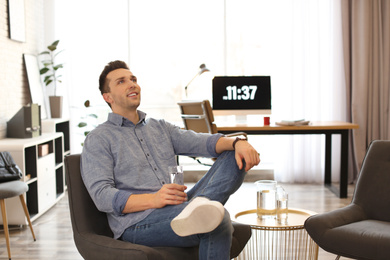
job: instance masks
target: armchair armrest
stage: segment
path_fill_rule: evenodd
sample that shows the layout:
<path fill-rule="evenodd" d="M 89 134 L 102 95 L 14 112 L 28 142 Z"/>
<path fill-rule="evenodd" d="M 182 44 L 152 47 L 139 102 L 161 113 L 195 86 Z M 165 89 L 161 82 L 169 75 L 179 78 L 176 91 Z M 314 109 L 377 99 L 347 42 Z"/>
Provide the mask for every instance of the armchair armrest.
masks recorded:
<path fill-rule="evenodd" d="M 234 132 L 236 133 L 226 134 L 224 135 L 227 137 L 242 136 L 243 136 L 247 139 L 248 139 L 247 134 L 248 133 L 242 132 Z"/>
<path fill-rule="evenodd" d="M 314 215 L 310 217 L 305 221 L 304 226 L 307 231 L 312 238 L 315 242 L 320 241 L 324 234 L 329 230 L 337 227 L 367 219 L 366 215 L 361 207 L 355 204 L 351 204 L 347 206 L 333 211 L 320 214 Z"/>

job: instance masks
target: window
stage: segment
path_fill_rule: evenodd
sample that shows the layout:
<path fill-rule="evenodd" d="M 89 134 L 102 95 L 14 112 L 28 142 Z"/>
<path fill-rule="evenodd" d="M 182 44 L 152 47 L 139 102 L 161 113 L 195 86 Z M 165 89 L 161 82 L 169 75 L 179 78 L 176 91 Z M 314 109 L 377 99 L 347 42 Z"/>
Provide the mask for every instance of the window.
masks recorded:
<path fill-rule="evenodd" d="M 301 0 L 294 1 L 286 0 L 273 1 L 269 0 L 218 0 L 212 1 L 202 0 L 186 1 L 174 0 L 160 1 L 156 0 L 144 1 L 137 0 L 121 1 L 56 1 L 56 15 L 58 38 L 64 40 L 68 57 L 68 83 L 72 107 L 80 107 L 86 98 L 108 108 L 97 89 L 98 76 L 106 63 L 117 58 L 127 61 L 133 73 L 137 75 L 142 91 L 142 103 L 140 109 L 152 116 L 180 123 L 177 102 L 183 99 L 211 99 L 211 81 L 214 76 L 229 75 L 270 75 L 272 88 L 272 121 L 301 118 L 318 121 L 333 120 L 345 120 L 345 94 L 342 76 L 341 33 L 339 1 Z M 323 156 L 319 154 L 324 143 L 323 137 L 286 136 L 282 138 L 263 137 L 255 141 L 263 156 L 262 161 L 271 161 L 274 165 L 276 177 L 284 181 L 322 181 Z M 183 88 L 194 77 L 203 62 L 211 70 L 193 81 L 189 87 L 187 98 Z M 281 151 L 273 151 L 274 147 L 286 147 Z M 72 20 L 64 19 L 71 14 Z"/>

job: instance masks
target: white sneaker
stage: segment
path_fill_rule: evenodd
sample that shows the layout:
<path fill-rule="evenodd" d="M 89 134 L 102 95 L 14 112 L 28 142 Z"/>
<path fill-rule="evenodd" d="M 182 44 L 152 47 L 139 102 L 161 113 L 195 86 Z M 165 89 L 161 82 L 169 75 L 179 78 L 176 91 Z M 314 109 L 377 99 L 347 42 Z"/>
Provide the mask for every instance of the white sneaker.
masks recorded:
<path fill-rule="evenodd" d="M 187 236 L 195 234 L 206 233 L 212 231 L 221 223 L 225 213 L 225 209 L 221 203 L 216 201 L 211 201 L 207 198 L 203 197 L 196 197 L 186 206 L 180 214 L 171 221 L 171 226 L 173 230 L 177 235 L 182 236 Z"/>

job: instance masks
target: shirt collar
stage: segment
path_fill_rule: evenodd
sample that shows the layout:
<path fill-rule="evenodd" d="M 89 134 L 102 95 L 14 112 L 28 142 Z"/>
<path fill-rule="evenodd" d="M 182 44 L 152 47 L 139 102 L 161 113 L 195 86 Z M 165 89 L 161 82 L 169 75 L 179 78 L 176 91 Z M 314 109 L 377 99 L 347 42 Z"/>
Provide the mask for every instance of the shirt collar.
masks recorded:
<path fill-rule="evenodd" d="M 126 118 L 120 115 L 113 112 L 110 112 L 108 116 L 108 121 L 109 121 L 115 125 L 120 126 L 133 126 L 134 124 Z M 137 110 L 137 112 L 139 116 L 139 122 L 136 124 L 143 124 L 145 123 L 146 113 L 143 112 L 139 110 Z"/>

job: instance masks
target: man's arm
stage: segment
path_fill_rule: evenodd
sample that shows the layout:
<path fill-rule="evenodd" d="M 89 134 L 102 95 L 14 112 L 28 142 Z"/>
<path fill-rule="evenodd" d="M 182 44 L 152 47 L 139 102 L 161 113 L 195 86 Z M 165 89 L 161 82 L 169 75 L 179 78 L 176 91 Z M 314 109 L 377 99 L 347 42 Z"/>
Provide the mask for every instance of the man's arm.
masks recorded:
<path fill-rule="evenodd" d="M 233 142 L 234 142 L 236 138 L 228 137 L 221 137 L 216 144 L 216 148 L 215 148 L 217 153 L 221 153 L 225 151 L 231 150 L 235 150 L 235 156 L 239 169 L 242 169 L 243 165 L 242 159 L 243 161 L 244 159 L 246 164 L 245 171 L 249 171 L 252 167 L 259 164 L 260 162 L 260 158 L 259 154 L 247 141 L 243 140 L 241 140 L 235 143 L 235 147 L 233 149 Z"/>
<path fill-rule="evenodd" d="M 158 192 L 151 194 L 132 194 L 128 199 L 122 213 L 128 213 L 142 211 L 153 208 L 161 208 L 167 205 L 177 205 L 182 203 L 187 200 L 187 195 L 184 191 L 188 188 L 186 186 L 177 184 L 165 184 Z"/>

